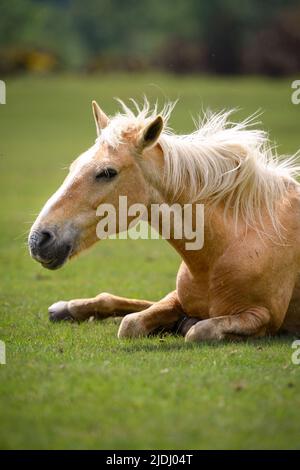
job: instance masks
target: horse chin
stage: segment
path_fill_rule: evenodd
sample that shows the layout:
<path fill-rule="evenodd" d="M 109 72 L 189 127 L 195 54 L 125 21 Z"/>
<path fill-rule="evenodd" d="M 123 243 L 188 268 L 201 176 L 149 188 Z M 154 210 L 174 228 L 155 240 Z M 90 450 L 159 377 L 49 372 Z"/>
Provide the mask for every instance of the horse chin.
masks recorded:
<path fill-rule="evenodd" d="M 100 241 L 99 238 L 95 237 L 91 237 L 87 236 L 89 237 L 82 237 L 76 245 L 69 255 L 69 260 L 72 260 L 73 258 L 77 258 L 81 253 L 89 251 L 96 243 Z"/>
<path fill-rule="evenodd" d="M 59 253 L 59 255 L 54 258 L 50 258 L 49 260 L 39 260 L 42 266 L 47 269 L 52 270 L 56 270 L 60 268 L 71 258 L 73 250 L 71 246 L 72 245 L 69 245 L 63 250 Z"/>
<path fill-rule="evenodd" d="M 66 263 L 69 258 L 70 257 L 67 257 L 63 260 L 52 260 L 48 262 L 43 262 L 41 263 L 44 268 L 51 270 L 55 270 L 59 269 Z"/>

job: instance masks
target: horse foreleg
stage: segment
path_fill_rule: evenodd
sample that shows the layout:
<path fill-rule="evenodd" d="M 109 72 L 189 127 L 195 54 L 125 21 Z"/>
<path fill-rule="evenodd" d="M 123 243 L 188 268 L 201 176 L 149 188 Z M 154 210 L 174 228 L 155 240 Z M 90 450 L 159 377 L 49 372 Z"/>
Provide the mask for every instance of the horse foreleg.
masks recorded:
<path fill-rule="evenodd" d="M 78 299 L 67 301 L 60 301 L 55 303 L 48 308 L 50 321 L 72 320 L 83 321 L 93 316 L 98 319 L 104 319 L 111 316 L 123 316 L 131 312 L 136 312 L 144 310 L 153 305 L 153 302 L 145 300 L 130 299 L 121 297 L 106 293 L 102 293 L 93 298 Z"/>
<path fill-rule="evenodd" d="M 152 305 L 148 308 L 138 313 L 131 313 L 125 316 L 122 321 L 119 328 L 118 335 L 119 338 L 128 338 L 145 336 L 159 328 L 163 327 L 169 329 L 176 324 L 177 320 L 184 318 L 184 313 L 178 299 L 176 291 L 173 291 L 161 300 Z"/>
<path fill-rule="evenodd" d="M 195 325 L 190 328 L 185 337 L 186 341 L 195 341 L 193 342 L 203 341 L 231 339 L 244 339 L 248 337 L 257 337 L 264 336 L 268 330 L 268 325 L 270 321 L 270 315 L 268 310 L 262 307 L 258 307 L 238 314 L 211 318 L 197 322 Z"/>

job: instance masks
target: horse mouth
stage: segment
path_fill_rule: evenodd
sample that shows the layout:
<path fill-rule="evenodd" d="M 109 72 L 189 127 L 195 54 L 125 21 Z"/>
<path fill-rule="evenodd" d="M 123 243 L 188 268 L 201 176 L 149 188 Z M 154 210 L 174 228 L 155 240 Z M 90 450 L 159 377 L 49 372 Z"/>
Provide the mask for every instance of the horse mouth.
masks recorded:
<path fill-rule="evenodd" d="M 40 262 L 43 267 L 50 270 L 55 270 L 60 268 L 65 264 L 72 254 L 73 250 L 73 249 L 71 245 L 67 245 L 59 254 L 59 255 L 54 258 L 53 258 L 46 260 L 41 260 Z"/>
<path fill-rule="evenodd" d="M 65 260 L 58 260 L 56 259 L 45 262 L 41 262 L 41 265 L 45 268 L 50 270 L 54 270 L 58 269 L 64 265 L 67 260 L 67 258 L 63 259 Z"/>

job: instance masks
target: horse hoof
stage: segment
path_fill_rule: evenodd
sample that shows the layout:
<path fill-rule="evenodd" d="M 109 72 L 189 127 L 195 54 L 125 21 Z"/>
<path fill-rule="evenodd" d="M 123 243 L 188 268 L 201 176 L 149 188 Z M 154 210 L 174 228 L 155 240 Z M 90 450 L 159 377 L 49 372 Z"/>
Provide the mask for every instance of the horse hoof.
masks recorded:
<path fill-rule="evenodd" d="M 148 334 L 145 330 L 141 323 L 140 313 L 133 313 L 125 316 L 122 321 L 119 328 L 118 333 L 118 337 L 119 339 L 124 338 L 135 338 L 145 336 Z"/>
<path fill-rule="evenodd" d="M 185 342 L 199 342 L 204 341 L 221 340 L 222 336 L 215 324 L 214 319 L 204 319 L 206 320 L 199 321 L 191 327 L 188 331 L 185 336 Z"/>
<path fill-rule="evenodd" d="M 48 308 L 49 316 L 49 320 L 55 322 L 57 321 L 72 320 L 73 318 L 69 311 L 68 306 L 68 302 L 64 301 L 60 301 L 53 304 Z"/>

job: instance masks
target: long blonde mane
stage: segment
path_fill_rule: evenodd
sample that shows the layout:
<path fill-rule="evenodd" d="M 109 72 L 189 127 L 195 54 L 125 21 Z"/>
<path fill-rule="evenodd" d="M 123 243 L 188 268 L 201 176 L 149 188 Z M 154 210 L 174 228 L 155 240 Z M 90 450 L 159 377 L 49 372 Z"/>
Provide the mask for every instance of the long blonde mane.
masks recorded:
<path fill-rule="evenodd" d="M 279 157 L 271 144 L 266 132 L 252 128 L 256 124 L 253 116 L 239 123 L 235 123 L 230 120 L 232 111 L 227 111 L 216 114 L 206 113 L 196 126 L 194 133 L 183 135 L 176 135 L 167 125 L 175 103 L 167 103 L 159 113 L 164 119 L 165 127 L 159 139 L 164 155 L 165 162 L 164 185 L 175 201 L 184 193 L 187 202 L 204 202 L 208 204 L 224 202 L 226 213 L 229 208 L 236 222 L 241 216 L 248 225 L 256 227 L 262 224 L 262 214 L 266 211 L 270 218 L 274 229 L 279 233 L 280 227 L 276 217 L 276 203 L 286 196 L 290 184 L 298 184 L 295 179 L 299 172 L 298 154 L 287 158 Z M 104 139 L 115 147 L 122 141 L 122 135 L 127 129 L 141 128 L 158 115 L 157 104 L 152 110 L 146 98 L 141 108 L 133 99 L 134 111 L 119 99 L 123 111 L 112 118 L 111 123 L 103 132 L 99 139 Z"/>

